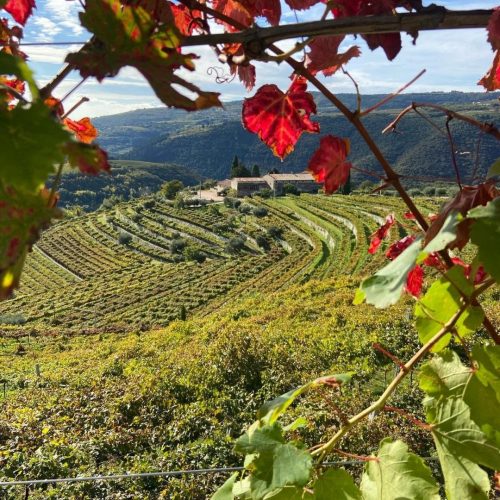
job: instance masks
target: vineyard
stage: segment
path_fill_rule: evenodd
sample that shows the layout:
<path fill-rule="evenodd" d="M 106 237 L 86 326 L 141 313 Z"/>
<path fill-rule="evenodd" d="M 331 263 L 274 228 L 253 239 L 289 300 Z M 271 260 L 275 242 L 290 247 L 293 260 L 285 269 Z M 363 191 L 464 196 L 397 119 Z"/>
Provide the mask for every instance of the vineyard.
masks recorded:
<path fill-rule="evenodd" d="M 0 304 L 0 321 L 4 335 L 21 336 L 39 331 L 98 332 L 105 328 L 116 331 L 161 327 L 178 318 L 182 309 L 188 316 L 212 312 L 230 299 L 256 290 L 274 291 L 293 284 L 347 273 L 353 276 L 375 270 L 383 257 L 374 258 L 367 253 L 369 238 L 390 212 L 402 216 L 404 209 L 399 200 L 389 197 L 304 195 L 271 200 L 253 199 L 247 203 L 249 214 L 223 206 L 175 208 L 172 203 L 157 196 L 116 205 L 113 209 L 96 212 L 61 222 L 45 233 L 28 258 L 21 288 L 14 299 Z M 421 200 L 423 212 L 433 212 L 435 201 Z M 395 231 L 389 244 L 405 235 L 402 227 L 399 234 Z M 253 214 L 260 206 L 265 216 Z M 230 245 L 235 239 L 239 244 L 234 248 Z"/>

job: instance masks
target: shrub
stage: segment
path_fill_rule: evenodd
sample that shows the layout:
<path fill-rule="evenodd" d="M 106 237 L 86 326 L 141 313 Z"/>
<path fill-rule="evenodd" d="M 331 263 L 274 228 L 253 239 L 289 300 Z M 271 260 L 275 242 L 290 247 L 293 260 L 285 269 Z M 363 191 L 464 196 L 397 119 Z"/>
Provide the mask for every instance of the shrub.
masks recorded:
<path fill-rule="evenodd" d="M 244 248 L 245 244 L 244 238 L 240 237 L 234 237 L 227 242 L 226 247 L 227 251 L 231 253 L 236 253 L 240 251 Z"/>
<path fill-rule="evenodd" d="M 239 212 L 243 214 L 248 214 L 252 212 L 252 206 L 247 204 L 241 204 L 239 207 Z"/>
<path fill-rule="evenodd" d="M 283 187 L 283 193 L 285 194 L 289 194 L 296 195 L 300 194 L 299 191 L 295 185 L 289 183 L 285 183 Z"/>
<path fill-rule="evenodd" d="M 264 207 L 257 207 L 253 209 L 253 215 L 260 218 L 264 217 L 268 215 L 268 210 Z"/>
<path fill-rule="evenodd" d="M 416 188 L 408 190 L 408 194 L 413 197 L 416 196 L 421 196 L 423 194 L 421 190 Z"/>
<path fill-rule="evenodd" d="M 132 241 L 132 235 L 126 232 L 122 231 L 121 230 L 118 236 L 118 241 L 120 244 L 127 245 Z"/>
<path fill-rule="evenodd" d="M 269 243 L 265 237 L 261 235 L 258 235 L 255 239 L 258 246 L 264 249 L 264 250 L 268 250 L 270 247 Z"/>
<path fill-rule="evenodd" d="M 265 199 L 266 199 L 270 198 L 273 194 L 273 192 L 272 190 L 268 188 L 264 188 L 264 189 L 259 190 L 256 194 L 261 197 Z"/>
<path fill-rule="evenodd" d="M 156 202 L 152 199 L 148 200 L 145 200 L 142 204 L 143 207 L 147 209 L 154 207 L 155 203 Z"/>
<path fill-rule="evenodd" d="M 184 251 L 185 259 L 195 261 L 199 263 L 203 263 L 206 260 L 207 256 L 203 251 L 198 248 L 194 247 L 187 247 Z"/>
<path fill-rule="evenodd" d="M 270 237 L 275 238 L 281 238 L 283 231 L 283 229 L 279 227 L 275 226 L 271 226 L 267 229 L 267 233 Z"/>
<path fill-rule="evenodd" d="M 1 315 L 0 318 L 0 324 L 13 325 L 20 325 L 26 323 L 27 320 L 24 315 L 16 313 L 11 314 L 7 313 L 8 314 Z"/>
<path fill-rule="evenodd" d="M 435 196 L 436 194 L 436 188 L 432 186 L 428 186 L 423 189 L 423 194 L 427 196 Z"/>
<path fill-rule="evenodd" d="M 180 238 L 173 239 L 170 244 L 170 251 L 175 254 L 179 254 L 183 252 L 187 245 L 187 242 L 183 239 L 179 237 Z"/>

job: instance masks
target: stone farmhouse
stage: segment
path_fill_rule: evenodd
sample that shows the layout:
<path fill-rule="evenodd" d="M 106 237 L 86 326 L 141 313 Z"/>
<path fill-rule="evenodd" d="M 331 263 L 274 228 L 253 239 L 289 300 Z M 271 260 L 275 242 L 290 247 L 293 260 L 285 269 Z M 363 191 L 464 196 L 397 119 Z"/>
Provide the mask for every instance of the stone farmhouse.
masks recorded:
<path fill-rule="evenodd" d="M 282 195 L 284 191 L 284 186 L 288 184 L 294 186 L 298 191 L 312 193 L 317 193 L 320 187 L 309 172 L 303 172 L 301 173 L 267 174 L 262 177 L 238 177 L 231 179 L 231 187 L 236 193 L 238 197 L 248 196 L 254 194 L 263 189 L 271 189 L 275 195 Z"/>

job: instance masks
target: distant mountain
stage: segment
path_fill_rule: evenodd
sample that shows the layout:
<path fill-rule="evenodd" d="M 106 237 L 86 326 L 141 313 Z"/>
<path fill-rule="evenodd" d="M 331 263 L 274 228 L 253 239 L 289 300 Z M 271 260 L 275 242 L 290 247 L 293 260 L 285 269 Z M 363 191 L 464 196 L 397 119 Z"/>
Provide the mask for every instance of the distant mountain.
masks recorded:
<path fill-rule="evenodd" d="M 305 169 L 309 158 L 319 143 L 319 135 L 304 134 L 291 155 L 281 163 L 256 136 L 245 131 L 241 124 L 241 101 L 225 104 L 225 109 L 213 109 L 192 113 L 166 108 L 143 109 L 117 115 L 102 117 L 94 120 L 101 134 L 100 142 L 115 158 L 174 163 L 202 176 L 220 179 L 228 176 L 232 159 L 236 154 L 248 167 L 258 163 L 262 172 L 274 168 L 284 171 L 298 172 Z M 398 96 L 366 118 L 366 123 L 389 160 L 401 174 L 412 176 L 453 177 L 450 149 L 447 137 L 436 132 L 426 121 L 414 114 L 409 114 L 402 121 L 397 134 L 380 135 L 381 130 L 405 107 L 414 101 L 441 104 L 484 121 L 494 121 L 499 111 L 498 93 L 439 93 L 407 94 Z M 350 124 L 319 94 L 315 94 L 319 114 L 313 118 L 320 122 L 322 132 L 351 138 L 351 160 L 363 169 L 378 169 L 378 165 L 365 144 Z M 478 130 L 454 119 L 451 125 L 454 135 L 459 166 L 465 180 L 472 170 L 476 161 L 476 146 L 479 135 Z M 484 173 L 498 155 L 498 146 L 492 138 L 482 135 L 479 162 L 479 173 Z M 363 108 L 368 107 L 380 101 L 384 95 L 368 95 L 363 97 Z M 355 94 L 339 94 L 340 98 L 352 109 L 355 105 Z M 425 111 L 428 116 L 443 124 L 443 115 Z M 419 180 L 411 179 L 408 183 L 415 184 Z"/>
<path fill-rule="evenodd" d="M 69 205 L 79 205 L 87 211 L 94 210 L 100 206 L 105 199 L 113 196 L 127 200 L 157 191 L 166 180 L 179 179 L 186 185 L 195 185 L 200 179 L 199 175 L 183 167 L 176 165 L 164 163 L 155 163 L 126 160 L 113 160 L 112 165 L 112 171 L 111 175 L 87 176 L 73 170 L 64 173 L 61 183 L 60 191 L 60 206 L 65 207 Z"/>

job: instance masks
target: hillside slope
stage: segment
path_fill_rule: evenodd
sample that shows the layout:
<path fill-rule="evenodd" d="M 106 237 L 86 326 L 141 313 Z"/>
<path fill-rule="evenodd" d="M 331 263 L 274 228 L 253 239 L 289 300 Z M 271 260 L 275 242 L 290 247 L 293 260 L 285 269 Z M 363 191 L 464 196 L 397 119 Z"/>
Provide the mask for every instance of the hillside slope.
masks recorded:
<path fill-rule="evenodd" d="M 231 162 L 235 154 L 248 166 L 260 164 L 262 172 L 276 167 L 282 171 L 302 171 L 319 143 L 319 136 L 306 134 L 298 142 L 295 152 L 281 163 L 256 136 L 245 131 L 241 124 L 241 102 L 226 103 L 226 110 L 210 110 L 190 114 L 177 110 L 152 109 L 135 111 L 96 119 L 96 125 L 101 131 L 101 142 L 114 156 L 147 161 L 177 163 L 203 176 L 222 179 L 228 176 Z M 449 147 L 446 136 L 437 134 L 433 128 L 418 116 L 410 115 L 403 120 L 398 134 L 380 136 L 380 132 L 397 114 L 400 110 L 414 101 L 443 104 L 483 121 L 493 121 L 499 110 L 497 94 L 451 92 L 447 93 L 413 94 L 400 95 L 385 106 L 368 116 L 366 120 L 367 127 L 375 137 L 389 160 L 401 174 L 412 176 L 452 177 Z M 345 119 L 333 110 L 321 96 L 316 95 L 318 106 L 318 116 L 313 118 L 320 122 L 322 132 L 349 137 L 352 143 L 351 156 L 354 162 L 364 169 L 378 169 L 377 163 L 355 131 Z M 459 151 L 459 165 L 465 180 L 470 174 L 476 161 L 475 154 L 478 135 L 471 127 L 457 121 L 452 121 L 452 128 Z M 482 175 L 497 157 L 496 144 L 487 137 L 482 137 L 479 171 Z M 379 95 L 367 95 L 364 102 L 366 108 L 384 97 Z M 350 106 L 354 106 L 354 95 L 340 95 Z M 431 112 L 439 122 L 443 122 L 442 117 Z M 412 179 L 407 183 L 418 184 L 418 180 Z"/>
<path fill-rule="evenodd" d="M 0 409 L 0 479 L 17 477 L 44 478 L 236 466 L 241 460 L 232 453 L 233 443 L 244 427 L 253 421 L 257 410 L 263 402 L 320 375 L 355 370 L 358 374 L 343 396 L 334 390 L 320 391 L 301 401 L 299 409 L 290 412 L 289 419 L 304 415 L 309 423 L 295 435 L 309 443 L 320 442 L 333 432 L 339 422 L 329 404 L 335 404 L 349 415 L 368 402 L 384 383 L 384 373 L 390 376 L 394 367 L 372 350 L 371 343 L 380 342 L 398 356 L 405 356 L 415 347 L 408 320 L 391 318 L 404 318 L 407 305 L 401 304 L 384 317 L 372 308 L 362 306 L 353 312 L 351 304 L 355 286 L 350 280 L 324 280 L 274 293 L 256 292 L 245 300 L 233 300 L 220 310 L 204 318 L 175 322 L 166 329 L 142 333 L 36 337 L 4 340 L 0 347 L 0 370 L 8 388 L 7 399 Z M 226 473 L 171 478 L 79 483 L 30 489 L 30 499 L 58 498 L 205 500 L 227 477 Z M 360 453 L 371 453 L 386 432 L 406 440 L 414 450 L 425 456 L 429 453 L 430 435 L 416 429 L 402 418 L 383 413 L 376 418 L 376 425 L 362 425 L 343 444 L 348 450 L 350 445 Z M 415 385 L 405 385 L 405 395 L 395 399 L 395 404 L 413 412 L 421 398 Z M 24 489 L 10 488 L 10 499 L 24 493 Z M 34 375 L 34 365 L 40 366 L 40 377 Z M 20 355 L 19 340 L 25 350 Z"/>
<path fill-rule="evenodd" d="M 206 314 L 233 298 L 255 290 L 277 290 L 297 282 L 349 273 L 353 276 L 367 272 L 379 265 L 383 256 L 371 256 L 366 252 L 369 236 L 389 212 L 404 212 L 402 204 L 394 198 L 375 196 L 339 196 L 304 195 L 273 200 L 253 199 L 251 207 L 264 209 L 264 215 L 244 214 L 236 210 L 220 206 L 175 209 L 170 201 L 155 196 L 117 204 L 113 209 L 95 212 L 61 222 L 44 234 L 27 260 L 20 291 L 14 299 L 0 304 L 0 320 L 4 335 L 17 336 L 27 331 L 124 331 L 164 326 L 182 315 Z M 421 206 L 433 211 L 434 202 L 422 200 Z"/>
<path fill-rule="evenodd" d="M 186 186 L 195 185 L 200 179 L 199 175 L 181 166 L 167 163 L 156 163 L 128 160 L 111 160 L 111 175 L 90 176 L 71 170 L 65 171 L 61 181 L 59 205 L 64 208 L 70 205 L 77 205 L 88 211 L 97 209 L 105 199 L 113 196 L 128 199 L 140 197 L 157 191 L 165 181 L 176 179 L 181 180 Z"/>

